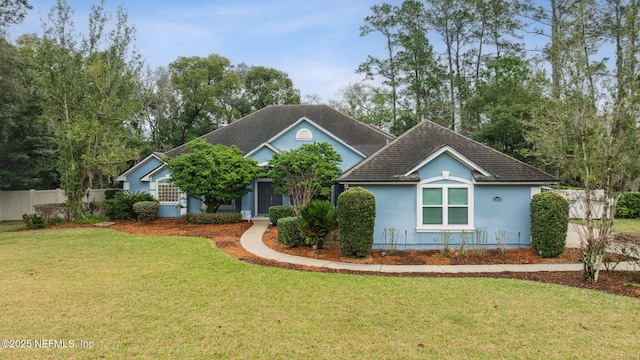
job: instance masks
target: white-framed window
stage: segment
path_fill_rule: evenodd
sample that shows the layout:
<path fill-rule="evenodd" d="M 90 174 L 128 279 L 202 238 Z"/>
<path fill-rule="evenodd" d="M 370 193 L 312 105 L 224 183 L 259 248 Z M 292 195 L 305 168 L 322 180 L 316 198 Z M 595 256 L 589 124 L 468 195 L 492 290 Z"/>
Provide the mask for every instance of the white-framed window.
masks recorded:
<path fill-rule="evenodd" d="M 296 140 L 301 141 L 311 141 L 313 140 L 313 136 L 311 131 L 310 130 L 306 128 L 301 128 L 303 129 L 298 130 L 296 134 Z"/>
<path fill-rule="evenodd" d="M 426 231 L 431 230 L 473 230 L 473 187 L 471 184 L 461 183 L 459 184 L 420 184 L 418 187 L 418 199 L 417 230 L 422 230 Z"/>
<path fill-rule="evenodd" d="M 180 189 L 175 185 L 169 182 L 158 182 L 157 184 L 156 195 L 157 199 L 161 202 L 178 203 L 180 200 Z"/>

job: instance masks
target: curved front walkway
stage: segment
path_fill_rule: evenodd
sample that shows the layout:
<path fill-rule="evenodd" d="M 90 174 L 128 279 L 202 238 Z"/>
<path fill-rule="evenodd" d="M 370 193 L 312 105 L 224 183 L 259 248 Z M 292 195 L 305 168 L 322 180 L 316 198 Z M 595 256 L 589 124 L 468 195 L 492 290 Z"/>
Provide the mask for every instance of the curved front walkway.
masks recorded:
<path fill-rule="evenodd" d="M 583 271 L 582 263 L 537 264 L 515 265 L 506 264 L 500 265 L 448 265 L 444 266 L 434 265 L 395 265 L 373 264 L 362 264 L 338 262 L 297 256 L 281 253 L 270 248 L 263 243 L 262 236 L 269 226 L 269 220 L 253 220 L 254 225 L 241 236 L 241 244 L 248 251 L 260 257 L 286 263 L 332 269 L 388 273 L 473 273 L 496 272 L 528 272 L 551 271 Z M 632 264 L 621 263 L 615 270 L 635 270 Z"/>

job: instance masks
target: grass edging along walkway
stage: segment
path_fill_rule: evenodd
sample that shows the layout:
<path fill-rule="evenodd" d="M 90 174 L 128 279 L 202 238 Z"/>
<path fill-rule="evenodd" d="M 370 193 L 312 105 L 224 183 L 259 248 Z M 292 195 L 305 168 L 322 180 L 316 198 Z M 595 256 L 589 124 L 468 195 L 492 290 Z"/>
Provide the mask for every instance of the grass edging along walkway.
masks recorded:
<path fill-rule="evenodd" d="M 398 265 L 372 264 L 363 264 L 339 262 L 296 256 L 275 251 L 264 244 L 262 240 L 262 236 L 269 226 L 269 220 L 253 220 L 254 225 L 244 233 L 240 240 L 243 247 L 248 251 L 258 256 L 268 259 L 286 263 L 332 269 L 368 272 L 397 273 L 480 273 L 505 272 L 571 271 L 583 271 L 583 265 L 579 263 L 537 264 L 513 265 L 506 264 L 496 265 Z M 634 263 L 620 263 L 615 270 L 628 271 L 637 270 Z"/>
<path fill-rule="evenodd" d="M 92 342 L 91 348 L 0 348 L 0 359 L 96 358 L 159 358 L 273 359 L 278 358 L 329 359 L 430 358 L 445 359 L 510 358 L 531 359 L 602 358 L 630 359 L 640 352 L 638 326 L 633 315 L 640 313 L 640 300 L 582 289 L 508 279 L 478 278 L 434 278 L 365 276 L 297 271 L 243 263 L 213 247 L 208 239 L 193 237 L 131 235 L 107 229 L 81 228 L 0 233 L 0 320 L 3 338 L 18 340 L 50 339 Z"/>

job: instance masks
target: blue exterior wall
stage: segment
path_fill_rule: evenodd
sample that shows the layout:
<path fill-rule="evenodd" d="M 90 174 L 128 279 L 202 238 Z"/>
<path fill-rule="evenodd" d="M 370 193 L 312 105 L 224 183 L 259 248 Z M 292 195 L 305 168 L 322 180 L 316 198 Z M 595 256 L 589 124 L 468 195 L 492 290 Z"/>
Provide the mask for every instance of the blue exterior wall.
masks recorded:
<path fill-rule="evenodd" d="M 499 245 L 495 235 L 501 231 L 509 236 L 506 240 L 506 247 L 530 247 L 530 203 L 532 187 L 527 185 L 483 185 L 473 184 L 473 202 L 474 230 L 464 231 L 451 231 L 450 248 L 459 247 L 464 236 L 468 244 L 477 236 L 486 237 L 486 248 L 495 248 Z M 393 235 L 398 249 L 437 249 L 443 247 L 442 231 L 434 230 L 418 230 L 418 193 L 419 184 L 390 184 L 388 185 L 361 185 L 366 189 L 373 193 L 376 199 L 376 218 L 374 230 L 374 248 L 388 248 Z M 455 178 L 460 178 L 468 182 L 473 180 L 471 170 L 448 153 L 443 153 L 418 170 L 421 179 L 424 180 L 442 177 L 442 171 L 449 171 L 449 178 L 433 181 L 428 184 L 451 184 L 460 183 Z"/>
<path fill-rule="evenodd" d="M 497 248 L 496 232 L 502 230 L 508 232 L 507 247 L 530 247 L 530 208 L 531 186 L 503 186 L 491 185 L 483 186 L 475 185 L 474 190 L 474 224 L 476 230 L 485 232 L 487 239 L 487 248 Z M 376 217 L 374 231 L 374 248 L 383 248 L 389 244 L 392 230 L 397 237 L 397 249 L 439 249 L 442 245 L 441 232 L 420 232 L 416 230 L 418 224 L 417 211 L 417 185 L 410 185 L 363 185 L 362 187 L 373 193 L 376 200 Z M 460 232 L 452 232 L 450 247 L 459 247 L 461 243 Z M 472 232 L 467 232 L 467 243 L 471 240 Z M 494 201 L 494 197 L 499 197 L 501 201 Z"/>
<path fill-rule="evenodd" d="M 473 179 L 471 170 L 463 164 L 447 153 L 443 153 L 418 170 L 421 179 L 424 180 L 436 177 L 442 176 L 442 171 L 448 171 L 450 172 L 449 176 L 461 178 L 470 181 Z"/>
<path fill-rule="evenodd" d="M 304 143 L 327 142 L 343 157 L 341 168 L 344 172 L 362 161 L 365 157 L 340 142 L 310 122 L 303 120 L 278 137 L 274 139 L 271 145 L 280 151 L 287 151 L 298 148 Z M 150 187 L 151 183 L 166 176 L 169 172 L 165 168 L 152 177 L 150 182 L 143 182 L 139 179 L 162 165 L 164 163 L 151 157 L 128 176 L 126 180 L 129 184 L 130 191 L 140 191 L 155 194 L 155 190 Z M 252 191 L 240 199 L 236 201 L 236 211 L 250 211 L 252 216 L 256 216 L 256 205 L 255 182 L 249 187 Z M 164 203 L 160 205 L 158 217 L 179 217 L 180 211 L 178 204 L 172 203 Z M 270 161 L 274 151 L 264 145 L 249 157 L 260 163 Z M 189 213 L 201 213 L 201 200 L 194 198 L 189 198 L 187 204 Z M 313 140 L 296 140 L 296 133 L 303 128 L 312 131 Z M 283 196 L 283 204 L 288 204 L 288 199 Z"/>
<path fill-rule="evenodd" d="M 275 147 L 282 151 L 287 151 L 298 148 L 305 143 L 322 142 L 326 142 L 332 145 L 335 150 L 342 155 L 343 160 L 341 164 L 341 169 L 345 171 L 362 161 L 364 157 L 338 141 L 313 125 L 306 121 L 302 121 L 287 132 L 283 134 L 272 142 Z M 299 130 L 304 128 L 310 130 L 313 136 L 313 140 L 309 141 L 296 140 L 296 135 Z"/>
<path fill-rule="evenodd" d="M 270 161 L 274 152 L 274 151 L 270 149 L 265 146 L 264 146 L 249 157 L 259 163 L 266 162 Z"/>
<path fill-rule="evenodd" d="M 162 162 L 155 158 L 149 158 L 144 164 L 140 164 L 138 168 L 131 173 L 126 176 L 126 181 L 129 185 L 128 191 L 133 192 L 139 191 L 149 193 L 149 182 L 143 182 L 139 179 L 141 178 L 163 164 Z"/>

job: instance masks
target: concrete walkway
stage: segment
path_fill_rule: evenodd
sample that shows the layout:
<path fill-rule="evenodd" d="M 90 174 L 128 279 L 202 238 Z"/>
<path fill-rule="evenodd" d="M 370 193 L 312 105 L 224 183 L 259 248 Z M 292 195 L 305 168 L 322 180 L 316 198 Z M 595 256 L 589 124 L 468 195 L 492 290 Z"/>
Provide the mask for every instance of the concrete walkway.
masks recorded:
<path fill-rule="evenodd" d="M 505 264 L 501 265 L 395 265 L 345 263 L 297 256 L 281 253 L 270 248 L 263 243 L 262 236 L 269 226 L 269 220 L 264 219 L 253 219 L 254 225 L 241 236 L 241 244 L 248 251 L 260 257 L 286 263 L 332 269 L 388 273 L 464 273 L 497 272 L 528 272 L 551 271 L 583 271 L 583 263 L 534 264 L 516 265 Z M 632 264 L 622 263 L 615 270 L 636 270 Z M 567 244 L 575 247 L 576 238 L 569 235 Z"/>

